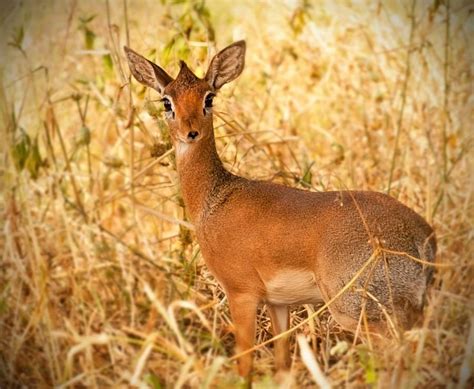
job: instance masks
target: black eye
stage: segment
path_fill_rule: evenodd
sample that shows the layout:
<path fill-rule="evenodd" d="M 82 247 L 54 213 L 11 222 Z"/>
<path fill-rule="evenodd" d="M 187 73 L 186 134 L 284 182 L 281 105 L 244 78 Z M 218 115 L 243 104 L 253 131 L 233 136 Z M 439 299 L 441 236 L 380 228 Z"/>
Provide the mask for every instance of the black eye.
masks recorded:
<path fill-rule="evenodd" d="M 164 108 L 165 112 L 171 112 L 172 110 L 172 105 L 170 101 L 166 98 L 163 98 L 162 101 Z"/>
<path fill-rule="evenodd" d="M 212 108 L 213 104 L 213 99 L 215 96 L 215 95 L 211 93 L 212 94 L 208 94 L 205 99 L 205 108 Z"/>

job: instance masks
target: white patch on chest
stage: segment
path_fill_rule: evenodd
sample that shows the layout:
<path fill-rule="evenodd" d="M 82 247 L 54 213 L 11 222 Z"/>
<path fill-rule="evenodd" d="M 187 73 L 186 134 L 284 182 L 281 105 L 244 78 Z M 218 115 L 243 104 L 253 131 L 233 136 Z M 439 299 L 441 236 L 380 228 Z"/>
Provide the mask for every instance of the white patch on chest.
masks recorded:
<path fill-rule="evenodd" d="M 265 282 L 267 301 L 272 304 L 277 305 L 310 304 L 314 304 L 322 301 L 322 297 L 319 289 L 315 281 L 314 273 L 310 271 L 296 270 L 282 270 L 281 272 L 277 273 L 275 277 Z"/>
<path fill-rule="evenodd" d="M 187 152 L 189 148 L 189 144 L 181 141 L 180 140 L 177 144 L 177 148 L 176 150 L 177 156 L 178 158 L 184 156 Z"/>

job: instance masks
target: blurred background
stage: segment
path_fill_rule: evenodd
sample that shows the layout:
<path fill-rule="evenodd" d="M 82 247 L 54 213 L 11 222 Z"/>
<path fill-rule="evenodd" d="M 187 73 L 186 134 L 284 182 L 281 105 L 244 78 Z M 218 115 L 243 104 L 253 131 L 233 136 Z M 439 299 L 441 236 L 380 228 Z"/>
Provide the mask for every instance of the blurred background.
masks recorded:
<path fill-rule="evenodd" d="M 315 354 L 302 356 L 293 335 L 291 387 L 312 386 L 315 379 L 307 367 L 316 362 L 333 387 L 472 387 L 474 366 L 473 245 L 473 68 L 474 4 L 461 0 L 405 1 L 227 1 L 151 1 L 2 1 L 0 8 L 1 217 L 0 260 L 0 387 L 231 387 L 239 385 L 232 356 L 233 330 L 224 294 L 206 268 L 181 199 L 174 158 L 158 94 L 131 80 L 122 48 L 125 43 L 176 76 L 181 58 L 201 77 L 215 52 L 240 38 L 247 41 L 246 69 L 238 80 L 223 88 L 215 102 L 215 128 L 218 150 L 226 168 L 237 174 L 310 190 L 365 189 L 389 193 L 421 214 L 436 228 L 439 250 L 434 287 L 428 299 L 423 326 L 408 332 L 390 349 L 374 349 L 345 333 L 326 312 L 298 329 Z M 274 387 L 272 346 L 261 347 L 256 353 L 254 387 Z M 258 319 L 257 343 L 270 338 L 270 323 L 262 306 Z M 315 311 L 312 306 L 294 307 L 290 321 L 294 326 Z"/>

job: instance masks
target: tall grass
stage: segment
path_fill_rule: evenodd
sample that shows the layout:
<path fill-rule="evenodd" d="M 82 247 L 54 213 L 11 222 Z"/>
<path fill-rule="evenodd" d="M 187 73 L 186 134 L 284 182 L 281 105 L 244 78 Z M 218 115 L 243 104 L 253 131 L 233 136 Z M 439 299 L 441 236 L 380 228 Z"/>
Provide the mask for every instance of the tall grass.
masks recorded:
<path fill-rule="evenodd" d="M 232 361 L 233 329 L 224 294 L 204 265 L 180 195 L 173 153 L 156 94 L 131 81 L 121 48 L 126 43 L 176 75 L 178 59 L 184 59 L 202 76 L 214 51 L 242 37 L 248 40 L 246 67 L 240 79 L 222 90 L 216 102 L 216 134 L 220 155 L 229 170 L 245 176 L 318 191 L 343 188 L 371 189 L 392 194 L 424 216 L 436 229 L 439 245 L 438 265 L 422 327 L 408 332 L 387 350 L 356 343 L 325 312 L 302 326 L 293 342 L 290 386 L 314 385 L 400 387 L 472 387 L 474 363 L 473 248 L 473 44 L 473 5 L 462 1 L 405 2 L 211 1 L 118 1 L 12 2 L 1 7 L 0 107 L 2 126 L 2 157 L 0 295 L 0 387 L 226 387 L 239 384 Z M 256 387 L 274 386 L 272 347 L 264 346 L 256 351 Z M 262 306 L 256 339 L 259 344 L 270 338 L 269 323 Z M 295 326 L 314 312 L 313 306 L 294 307 L 290 322 Z"/>

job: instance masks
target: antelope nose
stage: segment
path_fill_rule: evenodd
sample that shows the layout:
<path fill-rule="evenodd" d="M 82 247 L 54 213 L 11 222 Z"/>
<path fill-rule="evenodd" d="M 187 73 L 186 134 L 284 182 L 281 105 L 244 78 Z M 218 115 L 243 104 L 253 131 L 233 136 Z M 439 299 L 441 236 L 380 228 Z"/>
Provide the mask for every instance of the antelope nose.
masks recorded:
<path fill-rule="evenodd" d="M 199 133 L 196 131 L 190 131 L 187 136 L 189 140 L 194 140 L 198 137 Z"/>

